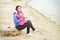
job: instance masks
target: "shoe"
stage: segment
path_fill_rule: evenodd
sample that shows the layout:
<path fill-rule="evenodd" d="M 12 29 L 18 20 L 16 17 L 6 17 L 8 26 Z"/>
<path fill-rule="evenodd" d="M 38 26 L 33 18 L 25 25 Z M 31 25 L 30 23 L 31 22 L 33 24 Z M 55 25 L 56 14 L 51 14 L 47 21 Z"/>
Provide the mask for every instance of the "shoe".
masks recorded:
<path fill-rule="evenodd" d="M 30 33 L 28 34 L 27 35 L 31 36 L 29 35 L 33 35 Z"/>
<path fill-rule="evenodd" d="M 34 32 L 38 32 L 36 29 Z"/>

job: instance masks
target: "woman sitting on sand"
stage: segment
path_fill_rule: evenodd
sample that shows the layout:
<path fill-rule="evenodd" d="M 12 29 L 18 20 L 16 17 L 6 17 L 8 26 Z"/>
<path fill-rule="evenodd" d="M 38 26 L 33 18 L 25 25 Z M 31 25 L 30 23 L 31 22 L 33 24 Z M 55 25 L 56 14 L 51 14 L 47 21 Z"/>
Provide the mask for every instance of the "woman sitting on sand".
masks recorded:
<path fill-rule="evenodd" d="M 31 34 L 30 31 L 30 27 L 34 32 L 35 30 L 35 29 L 32 24 L 30 20 L 25 20 L 25 18 L 21 9 L 21 6 L 17 5 L 19 6 L 16 6 L 16 12 L 13 13 L 13 17 L 16 29 L 18 30 L 22 30 L 26 28 L 27 26 L 27 34 L 30 35 Z"/>

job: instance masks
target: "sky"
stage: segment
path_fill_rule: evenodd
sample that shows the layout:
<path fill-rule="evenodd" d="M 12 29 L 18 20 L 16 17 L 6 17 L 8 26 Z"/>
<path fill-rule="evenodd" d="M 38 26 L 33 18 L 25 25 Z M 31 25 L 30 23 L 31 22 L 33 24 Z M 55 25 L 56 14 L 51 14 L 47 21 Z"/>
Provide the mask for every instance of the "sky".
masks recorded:
<path fill-rule="evenodd" d="M 47 18 L 51 18 L 52 21 L 55 21 L 60 24 L 60 0 L 33 0 L 29 2 L 28 5 L 32 6 L 34 8 L 45 15 Z"/>

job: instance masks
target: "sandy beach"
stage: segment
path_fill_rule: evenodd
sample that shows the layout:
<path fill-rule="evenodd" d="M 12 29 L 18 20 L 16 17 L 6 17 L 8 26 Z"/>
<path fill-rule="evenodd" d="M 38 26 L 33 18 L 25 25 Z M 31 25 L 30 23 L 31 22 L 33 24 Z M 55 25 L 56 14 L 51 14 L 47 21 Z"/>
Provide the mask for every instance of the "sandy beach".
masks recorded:
<path fill-rule="evenodd" d="M 17 36 L 11 37 L 7 36 L 9 37 L 5 36 L 0 36 L 0 40 L 60 40 L 60 25 L 57 24 L 46 17 L 41 13 L 39 12 L 35 9 L 28 5 L 26 1 L 22 0 L 24 1 L 12 1 L 12 0 L 9 2 L 6 1 L 8 0 L 4 1 L 1 1 L 0 5 L 1 3 L 0 8 L 0 24 L 5 25 L 12 25 L 10 26 L 14 27 L 13 18 L 13 13 L 15 9 L 14 9 L 16 5 L 21 5 L 22 6 L 22 10 L 24 14 L 24 15 L 28 17 L 27 20 L 31 20 L 33 25 L 38 31 L 37 32 L 33 32 L 32 30 L 29 31 L 33 34 L 30 36 L 29 37 L 26 33 L 26 29 L 22 30 L 22 34 Z M 4 11 L 4 12 L 3 13 L 3 11 Z M 3 15 L 5 16 L 2 16 Z"/>

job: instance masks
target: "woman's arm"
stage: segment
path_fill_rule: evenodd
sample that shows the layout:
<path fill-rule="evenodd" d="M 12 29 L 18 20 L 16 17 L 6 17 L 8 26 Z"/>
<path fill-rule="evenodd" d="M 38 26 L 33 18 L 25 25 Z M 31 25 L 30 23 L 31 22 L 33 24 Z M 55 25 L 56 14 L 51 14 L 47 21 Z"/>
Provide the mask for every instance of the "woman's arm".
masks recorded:
<path fill-rule="evenodd" d="M 21 20 L 17 18 L 17 13 L 15 11 L 13 14 L 14 23 L 19 23 L 20 21 Z"/>

